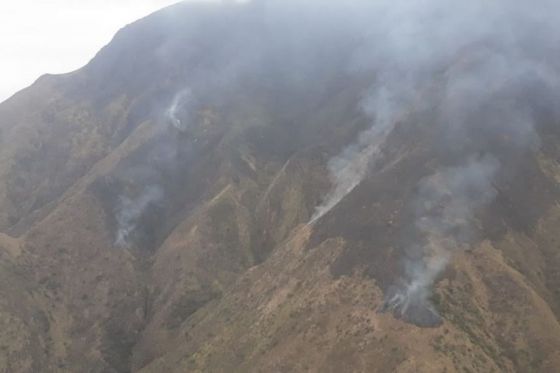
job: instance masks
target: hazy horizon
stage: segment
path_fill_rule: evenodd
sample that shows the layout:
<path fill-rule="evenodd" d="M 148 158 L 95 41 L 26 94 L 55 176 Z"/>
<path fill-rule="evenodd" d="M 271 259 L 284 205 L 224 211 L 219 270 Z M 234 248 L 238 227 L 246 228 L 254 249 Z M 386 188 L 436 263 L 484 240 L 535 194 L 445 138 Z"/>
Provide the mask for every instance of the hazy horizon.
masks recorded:
<path fill-rule="evenodd" d="M 19 0 L 0 3 L 0 48 L 3 52 L 3 57 L 0 61 L 1 80 L 0 91 L 0 102 L 4 101 L 20 90 L 30 85 L 43 74 L 57 74 L 71 72 L 85 65 L 104 45 L 108 44 L 114 35 L 120 28 L 164 7 L 182 1 L 178 0 L 80 0 Z"/>

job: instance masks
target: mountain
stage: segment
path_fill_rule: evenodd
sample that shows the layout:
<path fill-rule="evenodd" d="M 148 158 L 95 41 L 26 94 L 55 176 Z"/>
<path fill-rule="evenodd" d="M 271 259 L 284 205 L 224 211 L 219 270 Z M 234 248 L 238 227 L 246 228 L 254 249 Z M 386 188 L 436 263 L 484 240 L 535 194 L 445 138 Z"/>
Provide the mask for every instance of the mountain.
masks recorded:
<path fill-rule="evenodd" d="M 47 75 L 0 105 L 0 372 L 557 372 L 560 359 L 560 113 L 558 5 L 547 0 L 538 5 L 507 1 L 382 1 L 256 0 L 246 3 L 179 3 L 127 26 L 84 68 L 66 75 Z"/>

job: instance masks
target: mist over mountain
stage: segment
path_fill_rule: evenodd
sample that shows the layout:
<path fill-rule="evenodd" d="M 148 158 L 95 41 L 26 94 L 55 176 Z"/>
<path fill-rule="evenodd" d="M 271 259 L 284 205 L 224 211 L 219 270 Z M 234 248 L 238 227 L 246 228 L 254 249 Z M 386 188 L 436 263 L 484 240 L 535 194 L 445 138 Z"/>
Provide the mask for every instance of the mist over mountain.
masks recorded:
<path fill-rule="evenodd" d="M 560 46 L 560 5 L 553 1 L 363 0 L 255 0 L 248 2 L 178 3 L 125 27 L 84 68 L 66 75 L 47 75 L 0 105 L 0 372 L 557 372 L 560 365 Z"/>

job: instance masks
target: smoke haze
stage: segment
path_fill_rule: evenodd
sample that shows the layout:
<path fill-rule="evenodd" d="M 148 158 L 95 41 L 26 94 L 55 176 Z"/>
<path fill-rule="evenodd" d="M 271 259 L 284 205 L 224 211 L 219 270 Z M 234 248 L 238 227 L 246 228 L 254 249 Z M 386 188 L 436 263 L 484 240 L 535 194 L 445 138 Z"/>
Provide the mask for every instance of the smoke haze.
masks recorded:
<path fill-rule="evenodd" d="M 342 149 L 326 144 L 332 155 L 327 165 L 331 186 L 310 218 L 309 223 L 316 224 L 359 186 L 382 157 L 395 128 L 432 126 L 438 130 L 436 147 L 443 156 L 436 169 L 418 184 L 412 202 L 416 221 L 402 231 L 414 231 L 414 242 L 404 249 L 401 280 L 387 294 L 386 308 L 407 319 L 424 324 L 434 324 L 440 318 L 429 301 L 432 285 L 457 251 L 472 242 L 471 227 L 475 214 L 491 203 L 496 193 L 492 186 L 493 179 L 500 174 L 504 157 L 538 148 L 540 141 L 535 126 L 536 118 L 544 111 L 558 117 L 557 101 L 560 97 L 559 62 L 560 28 L 557 15 L 560 7 L 556 2 L 544 0 L 537 4 L 517 0 L 473 1 L 446 0 L 396 1 L 300 1 L 256 0 L 248 3 L 224 6 L 216 28 L 212 23 L 200 25 L 209 37 L 192 43 L 193 24 L 187 22 L 168 25 L 173 16 L 172 9 L 162 15 L 163 35 L 152 62 L 160 65 L 158 71 L 167 71 L 178 64 L 182 68 L 174 74 L 182 77 L 166 88 L 167 101 L 152 111 L 162 114 L 177 131 L 184 132 L 200 119 L 200 111 L 225 111 L 242 101 L 236 96 L 243 86 L 258 92 L 274 92 L 275 115 L 289 123 L 297 110 L 306 111 L 327 91 L 330 76 L 338 74 L 349 81 L 360 81 L 365 87 L 356 108 L 368 119 L 369 125 Z M 134 220 L 134 210 L 122 214 L 123 238 Z M 282 112 L 283 107 L 298 108 L 288 113 Z M 498 151 L 495 147 L 497 137 L 502 148 Z M 199 55 L 212 57 L 210 64 Z M 139 198 L 141 208 L 146 200 Z"/>
<path fill-rule="evenodd" d="M 170 106 L 166 111 L 166 116 L 173 127 L 180 131 L 184 131 L 187 129 L 189 120 L 192 120 L 193 115 L 194 97 L 189 89 L 185 89 L 176 94 Z"/>
<path fill-rule="evenodd" d="M 491 182 L 500 169 L 499 156 L 483 137 L 502 138 L 508 151 L 512 153 L 533 149 L 540 143 L 535 127 L 535 117 L 545 102 L 547 111 L 558 114 L 554 104 L 560 97 L 558 66 L 558 51 L 551 48 L 559 43 L 557 15 L 560 7 L 552 1 L 543 1 L 538 4 L 520 1 L 472 2 L 425 0 L 421 1 L 381 1 L 364 4 L 371 23 L 364 28 L 365 41 L 352 58 L 349 73 L 369 72 L 376 77 L 362 106 L 363 111 L 372 121 L 371 128 L 361 133 L 355 142 L 329 161 L 328 168 L 333 186 L 311 219 L 313 224 L 331 210 L 362 182 L 382 151 L 389 134 L 406 116 L 406 125 L 415 125 L 415 113 L 427 108 L 431 110 L 433 124 L 441 128 L 442 148 L 455 158 L 462 158 L 464 162 L 437 171 L 418 185 L 415 199 L 416 221 L 413 228 L 417 242 L 406 248 L 401 284 L 397 284 L 388 293 L 385 308 L 394 311 L 396 315 L 421 325 L 433 325 L 439 323 L 439 316 L 429 300 L 432 286 L 458 249 L 470 243 L 472 221 L 476 212 L 489 204 L 496 195 Z M 467 143 L 465 138 L 479 132 L 480 144 Z"/>
<path fill-rule="evenodd" d="M 439 323 L 439 316 L 430 303 L 431 288 L 439 274 L 443 271 L 455 252 L 470 242 L 472 235 L 471 229 L 476 210 L 485 206 L 494 199 L 496 192 L 492 185 L 493 178 L 499 167 L 499 163 L 495 158 L 487 156 L 480 159 L 470 158 L 465 165 L 441 170 L 419 182 L 415 203 L 415 228 L 419 234 L 417 243 L 407 248 L 404 261 L 405 275 L 399 288 L 393 288 L 384 307 L 396 312 L 399 316 L 420 325 L 433 325 Z"/>
<path fill-rule="evenodd" d="M 137 228 L 139 220 L 149 207 L 160 202 L 164 198 L 163 190 L 158 185 L 146 186 L 137 196 L 120 195 L 115 211 L 115 217 L 118 224 L 115 241 L 115 245 L 119 247 L 127 248 L 131 246 L 131 236 Z"/>

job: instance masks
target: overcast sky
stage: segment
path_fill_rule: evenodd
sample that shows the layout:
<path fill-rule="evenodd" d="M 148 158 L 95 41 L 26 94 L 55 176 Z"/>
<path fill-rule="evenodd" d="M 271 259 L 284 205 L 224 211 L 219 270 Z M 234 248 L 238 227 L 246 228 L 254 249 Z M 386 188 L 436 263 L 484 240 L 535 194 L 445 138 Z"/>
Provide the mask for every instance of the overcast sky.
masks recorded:
<path fill-rule="evenodd" d="M 86 64 L 100 48 L 107 44 L 121 27 L 165 6 L 179 2 L 179 0 L 0 0 L 0 101 L 4 100 L 19 90 L 29 85 L 41 75 L 45 73 L 62 73 L 72 71 Z"/>

